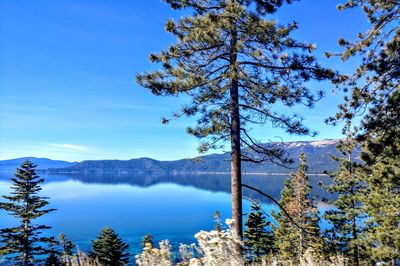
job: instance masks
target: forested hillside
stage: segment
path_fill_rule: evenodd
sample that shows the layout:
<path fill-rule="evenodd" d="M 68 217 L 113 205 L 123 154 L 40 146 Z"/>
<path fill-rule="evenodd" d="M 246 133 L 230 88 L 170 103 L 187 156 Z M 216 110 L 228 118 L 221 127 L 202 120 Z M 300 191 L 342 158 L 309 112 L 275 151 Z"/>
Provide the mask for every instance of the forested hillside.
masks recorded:
<path fill-rule="evenodd" d="M 88 172 L 104 173 L 123 172 L 150 171 L 157 172 L 157 171 L 170 172 L 176 171 L 179 172 L 230 172 L 230 153 L 224 153 L 222 154 L 215 154 L 189 159 L 185 159 L 173 161 L 160 161 L 148 158 L 141 158 L 129 160 L 96 160 L 84 161 L 73 166 L 65 168 L 52 168 L 47 170 L 52 173 L 64 173 L 73 172 L 77 173 Z M 287 155 L 293 162 L 290 166 L 284 167 L 274 163 L 269 162 L 265 162 L 258 164 L 247 162 L 243 162 L 243 171 L 250 173 L 290 173 L 297 167 L 299 155 L 303 151 L 309 159 L 310 165 L 310 173 L 322 173 L 326 170 L 330 171 L 337 169 L 337 163 L 331 159 L 331 155 L 339 156 L 336 146 L 339 142 L 336 140 L 323 140 L 321 141 L 309 141 L 287 142 L 281 144 Z M 271 144 L 263 144 L 266 146 Z"/>

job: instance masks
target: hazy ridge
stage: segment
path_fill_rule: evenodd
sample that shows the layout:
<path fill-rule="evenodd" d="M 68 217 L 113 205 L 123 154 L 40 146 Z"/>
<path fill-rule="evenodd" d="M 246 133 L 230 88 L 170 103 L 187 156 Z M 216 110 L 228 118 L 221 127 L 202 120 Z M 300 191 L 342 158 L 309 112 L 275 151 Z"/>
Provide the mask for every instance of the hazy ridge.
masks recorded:
<path fill-rule="evenodd" d="M 154 172 L 159 172 L 216 173 L 228 173 L 230 170 L 230 157 L 229 153 L 202 156 L 195 158 L 170 161 L 161 161 L 149 158 L 140 158 L 128 160 L 90 160 L 74 163 L 44 159 L 30 158 L 37 164 L 39 169 L 43 169 L 50 173 L 120 173 L 143 172 L 151 171 Z M 270 162 L 266 162 L 258 164 L 244 162 L 242 167 L 244 172 L 251 173 L 288 173 L 293 172 L 297 165 L 299 155 L 302 151 L 306 153 L 309 166 L 309 173 L 322 173 L 326 170 L 331 171 L 337 169 L 337 163 L 331 160 L 331 156 L 341 156 L 336 148 L 339 140 L 322 140 L 318 141 L 300 141 L 279 143 L 294 162 L 289 168 L 286 168 Z M 12 160 L 0 161 L 0 170 L 6 170 L 15 169 L 23 158 Z M 272 144 L 263 144 L 267 146 Z"/>

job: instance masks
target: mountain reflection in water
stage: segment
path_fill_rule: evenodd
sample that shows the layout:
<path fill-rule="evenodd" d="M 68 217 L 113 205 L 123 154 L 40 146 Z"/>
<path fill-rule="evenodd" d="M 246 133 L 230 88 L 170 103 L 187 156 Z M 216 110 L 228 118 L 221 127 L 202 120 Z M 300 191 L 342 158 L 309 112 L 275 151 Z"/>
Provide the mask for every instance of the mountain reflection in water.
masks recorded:
<path fill-rule="evenodd" d="M 223 192 L 230 193 L 230 174 L 216 174 L 202 173 L 198 174 L 182 173 L 154 172 L 138 172 L 134 173 L 106 173 L 102 174 L 96 173 L 52 174 L 40 174 L 45 178 L 46 182 L 54 182 L 66 180 L 76 180 L 84 183 L 93 184 L 123 184 L 142 187 L 148 187 L 159 184 L 168 183 L 176 184 L 182 186 L 188 186 L 213 192 Z M 291 177 L 290 175 L 270 174 L 245 174 L 243 177 L 243 183 L 259 189 L 279 201 L 281 191 L 284 185 L 284 180 Z M 311 194 L 317 200 L 328 199 L 332 199 L 336 196 L 328 192 L 320 186 L 330 184 L 330 177 L 323 175 L 309 175 L 312 188 Z M 243 195 L 257 201 L 271 203 L 268 199 L 256 192 L 246 188 L 243 188 Z"/>
<path fill-rule="evenodd" d="M 132 255 L 137 254 L 141 249 L 141 240 L 144 235 L 149 233 L 153 235 L 156 242 L 165 239 L 169 239 L 174 249 L 178 248 L 180 243 L 189 244 L 195 242 L 194 234 L 202 230 L 212 230 L 214 223 L 212 216 L 215 210 L 221 211 L 222 221 L 231 216 L 230 178 L 229 174 L 183 174 L 143 172 L 131 174 L 43 174 L 39 175 L 45 179 L 41 195 L 49 197 L 50 207 L 58 210 L 40 218 L 39 222 L 53 226 L 51 234 L 56 235 L 61 232 L 65 233 L 71 239 L 83 250 L 88 251 L 90 247 L 90 240 L 94 239 L 103 226 L 113 227 L 129 245 Z M 278 200 L 285 179 L 291 176 L 269 175 L 244 175 L 243 182 L 259 189 Z M 263 209 L 268 213 L 272 210 L 277 210 L 276 206 L 254 191 L 244 189 L 243 213 L 249 213 L 251 203 L 247 198 L 262 202 Z M 330 178 L 326 176 L 309 176 L 314 190 L 312 194 L 320 199 L 334 197 L 319 187 L 319 182 L 328 183 Z M 0 172 L 0 195 L 7 195 L 10 191 L 12 172 Z M 14 226 L 19 222 L 12 217 L 0 211 L 0 228 Z M 320 211 L 324 210 L 327 206 L 319 205 Z"/>

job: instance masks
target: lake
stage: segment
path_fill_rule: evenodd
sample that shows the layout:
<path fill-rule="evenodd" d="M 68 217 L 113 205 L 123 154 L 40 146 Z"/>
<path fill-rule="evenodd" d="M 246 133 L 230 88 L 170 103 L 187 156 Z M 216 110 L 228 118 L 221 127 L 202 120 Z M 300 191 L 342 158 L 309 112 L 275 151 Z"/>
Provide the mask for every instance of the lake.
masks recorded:
<path fill-rule="evenodd" d="M 87 251 L 90 247 L 90 240 L 95 239 L 102 227 L 111 226 L 130 247 L 131 255 L 137 254 L 141 249 L 141 239 L 146 234 L 152 234 L 157 244 L 160 240 L 169 239 L 175 251 L 181 243 L 189 244 L 195 242 L 194 234 L 201 230 L 212 230 L 214 223 L 212 216 L 216 210 L 220 211 L 223 220 L 231 216 L 230 175 L 200 174 L 196 175 L 160 173 L 137 173 L 135 174 L 102 175 L 96 174 L 40 174 L 46 181 L 42 186 L 41 196 L 49 197 L 50 207 L 58 210 L 40 218 L 40 222 L 53 226 L 51 230 L 54 235 L 62 232 L 83 250 Z M 245 183 L 258 188 L 278 200 L 285 179 L 289 176 L 273 175 L 247 175 L 243 178 Z M 313 194 L 322 198 L 332 198 L 332 196 L 320 188 L 318 182 L 329 183 L 329 176 L 310 176 L 313 187 Z M 244 189 L 244 196 L 261 202 L 264 210 L 268 212 L 278 208 L 254 192 Z M 1 172 L 0 177 L 0 195 L 9 194 L 11 172 Z M 0 228 L 16 225 L 15 219 L 0 211 Z M 251 202 L 245 199 L 243 213 L 249 212 Z M 327 206 L 319 203 L 319 207 L 322 212 Z"/>

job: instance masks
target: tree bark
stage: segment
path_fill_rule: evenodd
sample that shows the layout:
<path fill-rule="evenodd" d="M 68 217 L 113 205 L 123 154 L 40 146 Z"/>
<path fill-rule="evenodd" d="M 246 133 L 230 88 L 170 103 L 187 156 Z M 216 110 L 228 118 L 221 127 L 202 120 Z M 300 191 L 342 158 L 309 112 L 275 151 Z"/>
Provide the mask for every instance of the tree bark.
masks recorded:
<path fill-rule="evenodd" d="M 230 45 L 231 46 L 230 53 L 230 67 L 231 73 L 230 96 L 230 113 L 231 123 L 230 127 L 231 143 L 231 182 L 232 204 L 232 217 L 234 220 L 234 229 L 240 238 L 242 238 L 242 202 L 241 159 L 240 130 L 239 100 L 239 91 L 237 57 L 237 39 L 236 22 L 232 21 L 232 27 Z"/>
<path fill-rule="evenodd" d="M 28 234 L 28 222 L 25 221 L 24 224 L 24 230 L 23 246 L 24 250 L 23 259 L 23 264 L 24 266 L 28 266 L 29 264 L 29 258 L 30 254 Z"/>
<path fill-rule="evenodd" d="M 241 162 L 240 139 L 240 124 L 239 113 L 238 108 L 234 108 L 231 112 L 231 151 L 231 182 L 232 204 L 232 217 L 234 220 L 234 228 L 240 237 L 242 237 L 242 205 L 241 172 Z M 234 105 L 238 98 L 237 91 L 233 88 L 231 91 L 231 105 Z"/>

